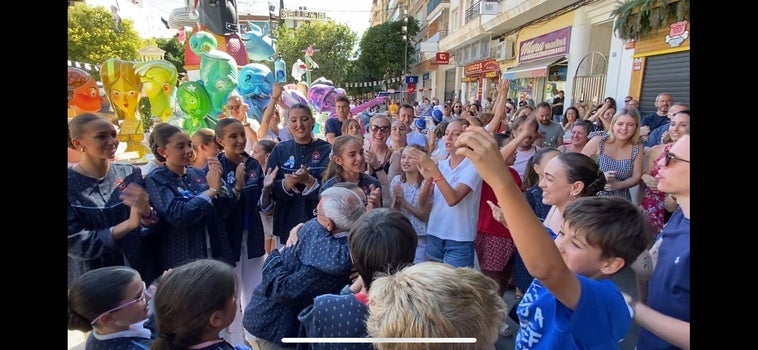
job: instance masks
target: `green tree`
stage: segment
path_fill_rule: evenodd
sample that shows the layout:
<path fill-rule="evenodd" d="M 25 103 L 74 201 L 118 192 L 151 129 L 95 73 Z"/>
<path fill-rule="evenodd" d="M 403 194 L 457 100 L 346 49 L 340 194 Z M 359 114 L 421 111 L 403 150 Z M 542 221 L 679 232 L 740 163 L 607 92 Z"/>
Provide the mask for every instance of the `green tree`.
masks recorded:
<path fill-rule="evenodd" d="M 83 3 L 77 3 L 68 7 L 68 60 L 99 65 L 111 58 L 116 58 L 124 60 L 135 60 L 140 56 L 138 51 L 144 42 L 133 27 L 133 22 L 128 19 L 121 19 L 120 32 L 115 28 L 110 11 L 101 6 L 95 7 L 89 6 Z M 99 72 L 94 70 L 89 72 L 99 81 Z"/>
<path fill-rule="evenodd" d="M 404 41 L 402 27 L 405 23 L 402 19 L 385 23 L 369 28 L 364 34 L 359 45 L 359 57 L 353 68 L 353 78 L 350 82 L 379 81 L 399 77 L 403 74 L 404 70 L 403 64 L 406 63 L 406 68 L 412 66 L 415 62 L 415 44 L 413 40 L 419 32 L 419 26 L 415 18 L 408 16 L 407 29 L 407 41 Z M 374 88 L 357 88 L 357 93 L 364 93 Z"/>
<path fill-rule="evenodd" d="M 317 63 L 319 67 L 311 72 L 312 81 L 322 76 L 332 81 L 336 84 L 348 81 L 350 61 L 354 56 L 353 49 L 357 40 L 356 34 L 346 25 L 337 23 L 333 21 L 313 21 L 308 22 L 294 30 L 282 25 L 278 27 L 276 48 L 287 64 L 288 74 L 288 80 L 291 80 L 289 69 L 298 58 L 304 61 L 304 50 L 310 45 L 317 50 L 312 57 L 313 61 Z"/>
<path fill-rule="evenodd" d="M 184 62 L 185 56 L 184 45 L 180 43 L 176 37 L 169 39 L 158 38 L 156 41 L 158 47 L 165 51 L 164 59 L 172 63 L 176 67 L 178 72 L 187 72 L 184 68 Z"/>
<path fill-rule="evenodd" d="M 613 10 L 611 14 L 616 20 L 614 25 L 614 29 L 619 38 L 626 40 L 635 40 L 644 38 L 648 35 L 656 32 L 660 29 L 668 27 L 672 22 L 684 20 L 689 18 L 690 0 L 627 0 L 619 3 L 618 7 Z"/>

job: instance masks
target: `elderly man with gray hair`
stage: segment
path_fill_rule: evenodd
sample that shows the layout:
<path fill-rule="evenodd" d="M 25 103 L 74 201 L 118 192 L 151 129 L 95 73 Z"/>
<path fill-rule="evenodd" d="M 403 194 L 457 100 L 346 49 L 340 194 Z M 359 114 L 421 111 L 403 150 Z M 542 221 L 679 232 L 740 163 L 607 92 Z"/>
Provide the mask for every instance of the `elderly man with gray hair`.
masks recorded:
<path fill-rule="evenodd" d="M 338 293 L 344 285 L 350 283 L 349 276 L 353 266 L 347 246 L 347 235 L 352 225 L 366 210 L 362 199 L 354 191 L 340 187 L 332 187 L 323 191 L 319 202 L 313 213 L 314 218 L 296 226 L 290 232 L 290 239 L 287 245 L 272 252 L 264 263 L 262 282 L 255 290 L 247 307 L 244 312 L 243 324 L 248 342 L 255 343 L 262 349 L 278 349 L 283 347 L 282 338 L 289 337 L 297 337 L 300 323 L 297 317 L 301 310 L 312 304 L 316 296 L 329 293 Z"/>

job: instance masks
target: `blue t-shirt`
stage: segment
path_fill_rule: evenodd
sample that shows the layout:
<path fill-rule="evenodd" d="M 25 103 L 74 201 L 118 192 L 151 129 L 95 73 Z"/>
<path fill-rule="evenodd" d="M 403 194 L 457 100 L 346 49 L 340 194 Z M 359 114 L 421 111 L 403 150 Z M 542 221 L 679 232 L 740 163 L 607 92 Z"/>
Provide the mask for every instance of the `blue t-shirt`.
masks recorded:
<path fill-rule="evenodd" d="M 336 117 L 329 117 L 331 118 L 327 118 L 324 124 L 324 135 L 325 135 L 329 133 L 334 133 L 336 138 L 342 135 L 341 128 L 342 130 L 342 125 L 343 123 Z"/>
<path fill-rule="evenodd" d="M 576 309 L 572 310 L 561 303 L 539 280 L 535 279 L 524 294 L 518 308 L 520 327 L 515 344 L 515 349 L 620 349 L 620 343 L 630 330 L 632 320 L 630 311 L 619 289 L 610 280 L 595 280 L 577 274 L 581 287 L 581 295 Z"/>
<path fill-rule="evenodd" d="M 658 260 L 648 285 L 648 293 L 647 306 L 661 313 L 683 321 L 690 322 L 690 221 L 679 208 L 673 214 L 661 231 L 662 239 L 658 254 Z M 640 327 L 637 350 L 656 349 L 677 349 L 677 348 L 645 329 Z"/>

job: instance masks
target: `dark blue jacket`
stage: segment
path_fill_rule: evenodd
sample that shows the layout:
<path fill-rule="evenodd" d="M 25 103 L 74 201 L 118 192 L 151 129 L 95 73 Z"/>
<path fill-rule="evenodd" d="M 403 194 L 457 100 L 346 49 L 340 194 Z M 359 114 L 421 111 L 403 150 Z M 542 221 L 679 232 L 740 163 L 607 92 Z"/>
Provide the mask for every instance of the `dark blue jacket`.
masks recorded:
<path fill-rule="evenodd" d="M 305 195 L 297 193 L 286 193 L 281 185 L 285 174 L 294 173 L 303 165 L 309 168 L 309 172 L 320 183 L 322 173 L 326 168 L 329 162 L 329 156 L 331 152 L 331 144 L 321 139 L 314 139 L 311 143 L 303 145 L 297 143 L 293 140 L 278 143 L 270 154 L 266 170 L 279 166 L 279 170 L 275 182 L 272 187 L 272 198 L 275 202 L 274 215 L 274 235 L 280 237 L 280 243 L 286 243 L 291 228 L 312 218 L 312 213 L 319 201 L 319 191 L 315 190 Z"/>
<path fill-rule="evenodd" d="M 233 257 L 221 212 L 232 209 L 235 199 L 229 185 L 224 183 L 216 198 L 210 203 L 204 193 L 209 188 L 204 170 L 187 166 L 185 175 L 179 176 L 163 166 L 154 170 L 146 177 L 145 181 L 151 204 L 163 221 L 150 234 L 161 236 L 161 258 L 163 270 L 175 267 L 197 258 L 211 258 L 233 264 L 236 259 Z M 210 241 L 212 256 L 207 255 L 206 231 Z"/>
<path fill-rule="evenodd" d="M 258 206 L 263 180 L 262 170 L 258 161 L 248 156 L 244 161 L 246 172 L 244 185 L 238 199 L 224 219 L 233 255 L 237 261 L 241 255 L 241 244 L 244 229 L 248 229 L 247 243 L 247 255 L 248 259 L 260 257 L 265 254 L 263 228 Z M 237 165 L 228 159 L 222 152 L 217 156 L 222 166 L 222 175 L 226 183 L 234 187 L 236 182 L 235 174 Z"/>
<path fill-rule="evenodd" d="M 304 224 L 298 232 L 298 242 L 295 246 L 272 251 L 264 263 L 262 282 L 256 288 L 244 312 L 243 325 L 246 330 L 256 337 L 284 346 L 280 339 L 284 337 L 297 337 L 300 325 L 298 314 L 305 308 L 313 303 L 315 297 L 324 294 L 339 292 L 342 287 L 349 282 L 349 276 L 352 265 L 347 246 L 347 236 L 336 237 L 325 229 L 313 218 Z"/>

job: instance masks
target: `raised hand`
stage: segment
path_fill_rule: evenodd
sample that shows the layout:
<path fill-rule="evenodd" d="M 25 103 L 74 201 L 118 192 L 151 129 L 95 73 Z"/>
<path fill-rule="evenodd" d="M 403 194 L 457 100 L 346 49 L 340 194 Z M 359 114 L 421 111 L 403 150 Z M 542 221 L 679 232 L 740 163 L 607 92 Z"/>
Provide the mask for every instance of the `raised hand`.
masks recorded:
<path fill-rule="evenodd" d="M 208 171 L 206 175 L 206 179 L 208 184 L 211 189 L 219 190 L 222 184 L 221 178 L 222 176 L 222 167 L 217 157 L 215 156 L 210 156 L 207 163 Z"/>
<path fill-rule="evenodd" d="M 279 169 L 278 165 L 273 168 L 269 169 L 264 177 L 263 185 L 264 189 L 270 189 L 272 185 L 273 185 L 278 173 Z"/>
<path fill-rule="evenodd" d="M 398 183 L 396 183 L 393 187 L 393 200 L 392 207 L 396 209 L 400 209 L 404 198 L 404 194 L 402 188 L 402 186 Z"/>
<path fill-rule="evenodd" d="M 149 204 L 149 197 L 147 191 L 141 186 L 135 183 L 129 183 L 119 196 L 119 197 L 128 207 L 135 209 L 140 216 L 145 216 L 150 215 L 151 208 Z"/>
<path fill-rule="evenodd" d="M 245 181 L 246 169 L 244 162 L 240 162 L 236 168 L 235 171 L 235 182 L 236 180 L 235 188 L 243 188 L 244 186 Z"/>
<path fill-rule="evenodd" d="M 370 192 L 367 200 L 367 204 L 366 209 L 368 210 L 376 208 L 382 208 L 381 198 L 382 199 L 381 187 L 375 187 L 373 184 L 369 185 Z"/>
<path fill-rule="evenodd" d="M 305 223 L 299 223 L 290 230 L 289 236 L 287 242 L 286 241 L 285 247 L 291 247 L 297 244 L 298 238 L 298 232 L 304 224 Z"/>
<path fill-rule="evenodd" d="M 430 158 L 428 154 L 420 150 L 413 148 L 409 149 L 409 157 L 416 160 L 418 169 L 422 176 L 426 179 L 431 179 L 435 177 L 439 173 L 440 173 L 435 162 Z"/>
<path fill-rule="evenodd" d="M 491 209 L 493 218 L 507 228 L 508 228 L 508 226 L 503 214 L 502 208 L 501 208 L 488 199 L 487 203 Z"/>
<path fill-rule="evenodd" d="M 509 178 L 507 166 L 505 162 L 492 160 L 503 159 L 499 152 L 497 142 L 492 135 L 487 132 L 484 128 L 476 126 L 469 126 L 458 138 L 455 143 L 456 147 L 456 154 L 465 156 L 471 160 L 483 180 L 489 184 L 500 183 L 505 178 Z"/>

